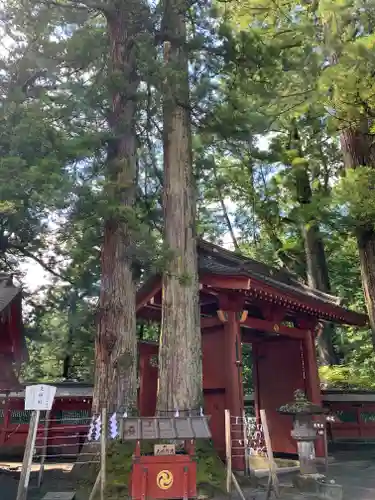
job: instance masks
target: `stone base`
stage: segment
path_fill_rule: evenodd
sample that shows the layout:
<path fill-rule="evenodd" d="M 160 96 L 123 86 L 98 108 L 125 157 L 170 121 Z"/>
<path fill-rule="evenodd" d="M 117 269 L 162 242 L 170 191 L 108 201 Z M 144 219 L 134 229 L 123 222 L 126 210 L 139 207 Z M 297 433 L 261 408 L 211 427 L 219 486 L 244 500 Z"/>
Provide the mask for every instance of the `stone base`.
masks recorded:
<path fill-rule="evenodd" d="M 318 479 L 322 480 L 325 476 L 317 474 L 307 474 L 309 475 L 297 474 L 293 479 L 293 486 L 297 489 L 302 492 L 311 493 L 317 493 L 317 489 Z"/>
<path fill-rule="evenodd" d="M 319 500 L 343 500 L 343 486 L 336 483 L 325 478 L 323 480 L 321 479 L 317 480 L 317 492 Z"/>
<path fill-rule="evenodd" d="M 315 459 L 315 463 L 320 464 L 318 465 L 325 464 L 325 458 L 323 457 L 316 457 Z M 328 458 L 328 462 L 329 464 L 335 462 L 335 458 L 331 455 L 329 455 Z"/>
<path fill-rule="evenodd" d="M 300 491 L 304 493 L 311 493 L 317 495 L 317 498 L 321 500 L 343 500 L 343 490 L 342 485 L 337 484 L 332 480 L 327 479 L 324 475 L 317 474 L 313 475 L 307 475 L 297 474 L 293 479 L 293 486 Z"/>

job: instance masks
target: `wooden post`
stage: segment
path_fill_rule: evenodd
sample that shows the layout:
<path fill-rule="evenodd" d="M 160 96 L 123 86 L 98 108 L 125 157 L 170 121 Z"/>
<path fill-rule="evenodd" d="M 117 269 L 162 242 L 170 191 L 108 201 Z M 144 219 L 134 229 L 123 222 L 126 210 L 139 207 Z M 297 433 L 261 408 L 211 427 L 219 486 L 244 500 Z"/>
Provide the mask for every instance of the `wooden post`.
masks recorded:
<path fill-rule="evenodd" d="M 246 500 L 245 496 L 244 496 L 243 492 L 240 487 L 238 482 L 233 472 L 232 471 L 231 475 L 233 483 L 241 499 L 242 500 Z"/>
<path fill-rule="evenodd" d="M 97 490 L 99 486 L 99 484 L 101 480 L 101 472 L 100 470 L 97 476 L 91 492 L 89 498 L 89 500 L 94 500 Z"/>
<path fill-rule="evenodd" d="M 19 482 L 16 500 L 26 500 L 31 470 L 33 455 L 37 432 L 40 415 L 40 410 L 34 410 L 31 416 L 26 444 L 22 466 Z"/>
<path fill-rule="evenodd" d="M 324 431 L 323 435 L 324 443 L 324 452 L 325 458 L 324 456 L 325 462 L 325 471 L 326 477 L 328 474 L 328 447 L 327 428 L 327 423 L 325 420 L 324 427 Z"/>
<path fill-rule="evenodd" d="M 218 302 L 222 304 L 221 313 L 219 317 L 224 319 L 224 335 L 226 363 L 226 379 L 225 396 L 226 406 L 233 417 L 241 417 L 243 412 L 244 405 L 243 398 L 241 342 L 241 330 L 240 315 L 242 311 L 242 305 L 239 301 L 239 297 L 222 297 Z M 232 458 L 232 469 L 245 471 L 244 457 L 236 453 Z M 241 439 L 240 435 L 236 435 L 236 439 Z M 242 433 L 240 427 L 238 434 Z"/>
<path fill-rule="evenodd" d="M 276 471 L 277 467 L 274 461 L 273 451 L 266 416 L 265 410 L 261 409 L 260 412 L 261 421 L 263 429 L 264 436 L 267 452 L 268 459 L 270 464 L 270 474 L 268 484 L 267 495 L 267 499 L 270 498 L 271 491 L 273 489 L 277 498 L 279 497 L 279 488 L 278 479 Z"/>
<path fill-rule="evenodd" d="M 46 411 L 44 426 L 43 440 L 43 444 L 41 454 L 41 459 L 39 472 L 38 477 L 38 481 L 37 486 L 40 487 L 42 483 L 44 472 L 44 465 L 48 447 L 48 438 L 49 424 L 51 413 L 50 409 Z"/>
<path fill-rule="evenodd" d="M 226 454 L 226 468 L 227 472 L 226 479 L 226 485 L 227 493 L 230 493 L 231 489 L 232 473 L 232 457 L 231 442 L 230 411 L 226 409 L 225 412 L 225 432 Z"/>
<path fill-rule="evenodd" d="M 10 399 L 9 394 L 7 394 L 3 411 L 3 423 L 0 440 L 0 444 L 3 445 L 5 444 L 7 432 L 7 428 L 9 427 L 10 415 L 11 412 L 10 407 Z"/>
<path fill-rule="evenodd" d="M 106 454 L 107 432 L 107 412 L 106 408 L 103 408 L 101 418 L 102 422 L 101 437 L 101 490 L 101 500 L 105 500 L 106 475 Z"/>
<path fill-rule="evenodd" d="M 249 464 L 248 450 L 247 443 L 248 440 L 247 437 L 246 415 L 245 411 L 243 411 L 243 433 L 244 447 L 245 467 L 245 475 L 250 475 Z"/>

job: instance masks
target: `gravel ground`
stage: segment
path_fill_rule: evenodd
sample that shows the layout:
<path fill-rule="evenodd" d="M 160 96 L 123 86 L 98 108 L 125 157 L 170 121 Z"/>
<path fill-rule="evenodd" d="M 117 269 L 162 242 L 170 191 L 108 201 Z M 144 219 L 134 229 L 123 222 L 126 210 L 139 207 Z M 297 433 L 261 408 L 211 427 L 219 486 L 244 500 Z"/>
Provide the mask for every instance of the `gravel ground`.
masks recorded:
<path fill-rule="evenodd" d="M 336 459 L 330 466 L 329 476 L 335 479 L 337 483 L 342 484 L 344 489 L 344 500 L 375 500 L 375 447 L 359 449 L 336 453 Z M 75 491 L 75 479 L 70 472 L 71 466 L 64 464 L 48 464 L 44 477 L 44 482 L 41 489 L 36 488 L 37 473 L 35 469 L 31 475 L 30 488 L 27 500 L 41 500 L 47 491 Z M 0 500 L 15 500 L 17 491 L 19 474 L 15 466 L 20 464 L 12 464 L 13 470 L 9 468 L 10 464 L 4 465 L 0 464 Z M 281 487 L 281 500 L 316 500 L 315 496 L 297 493 L 291 486 L 291 475 L 280 476 Z M 261 488 L 257 490 L 245 488 L 244 492 L 246 500 L 265 500 L 265 490 Z M 77 494 L 77 500 L 88 500 L 88 494 Z M 233 491 L 232 500 L 238 500 L 239 496 Z M 213 500 L 225 500 L 226 496 L 222 496 Z"/>

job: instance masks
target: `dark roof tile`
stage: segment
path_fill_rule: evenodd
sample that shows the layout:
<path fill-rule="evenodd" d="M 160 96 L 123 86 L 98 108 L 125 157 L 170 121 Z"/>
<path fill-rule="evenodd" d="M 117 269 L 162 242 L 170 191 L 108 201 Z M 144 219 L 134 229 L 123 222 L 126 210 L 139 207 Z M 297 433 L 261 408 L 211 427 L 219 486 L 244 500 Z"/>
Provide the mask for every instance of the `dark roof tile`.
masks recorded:
<path fill-rule="evenodd" d="M 21 289 L 14 286 L 12 280 L 11 276 L 1 273 L 0 274 L 0 313 L 3 312 L 16 296 L 21 293 Z"/>

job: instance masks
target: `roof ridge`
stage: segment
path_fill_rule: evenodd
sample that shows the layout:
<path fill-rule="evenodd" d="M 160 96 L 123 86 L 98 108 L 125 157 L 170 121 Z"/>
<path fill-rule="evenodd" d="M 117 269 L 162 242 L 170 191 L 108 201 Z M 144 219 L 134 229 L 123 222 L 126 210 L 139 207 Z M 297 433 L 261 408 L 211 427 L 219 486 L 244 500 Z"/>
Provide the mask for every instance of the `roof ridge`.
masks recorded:
<path fill-rule="evenodd" d="M 248 267 L 252 264 L 263 266 L 266 272 L 267 268 L 270 272 L 265 276 L 274 281 L 278 281 L 277 277 L 283 278 L 282 276 L 290 280 L 290 283 L 282 283 L 286 286 L 293 287 L 293 285 L 297 285 L 307 291 L 312 291 L 338 305 L 341 303 L 341 298 L 335 295 L 322 291 L 307 284 L 295 274 L 282 268 L 278 268 L 256 260 L 250 257 L 245 256 L 242 253 L 238 254 L 221 246 L 200 238 L 198 241 L 198 245 L 204 250 L 221 253 L 222 257 L 230 259 L 233 262 L 237 262 L 239 270 L 249 271 Z M 261 271 L 257 273 L 250 269 L 251 272 L 260 275 L 264 274 Z"/>

